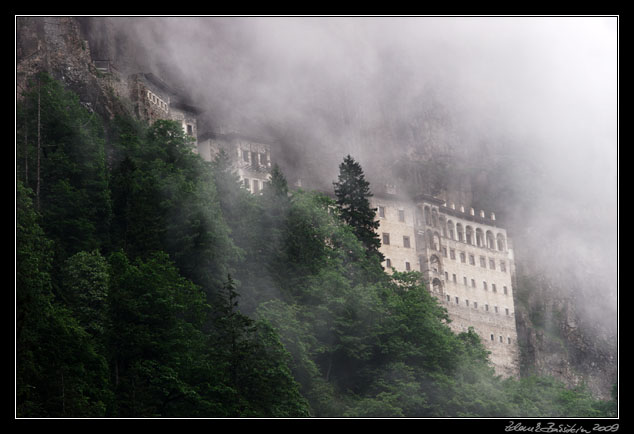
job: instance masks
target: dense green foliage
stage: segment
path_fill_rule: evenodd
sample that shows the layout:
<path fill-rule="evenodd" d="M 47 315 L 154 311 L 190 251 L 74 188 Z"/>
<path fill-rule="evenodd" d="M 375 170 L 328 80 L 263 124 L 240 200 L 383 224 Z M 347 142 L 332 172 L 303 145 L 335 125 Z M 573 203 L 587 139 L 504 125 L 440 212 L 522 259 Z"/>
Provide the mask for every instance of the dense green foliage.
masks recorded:
<path fill-rule="evenodd" d="M 334 191 L 337 198 L 336 202 L 344 222 L 350 225 L 355 235 L 363 244 L 369 252 L 379 257 L 382 262 L 384 258 L 379 250 L 381 243 L 376 230 L 379 226 L 379 221 L 375 219 L 377 210 L 370 207 L 369 199 L 372 195 L 369 182 L 365 178 L 364 172 L 359 163 L 354 160 L 351 156 L 347 155 L 339 167 L 340 171 L 338 181 L 334 183 Z"/>
<path fill-rule="evenodd" d="M 198 157 L 178 124 L 159 120 L 149 127 L 124 116 L 105 123 L 82 107 L 76 97 L 45 75 L 39 76 L 18 104 L 16 162 L 16 413 L 18 417 L 315 417 L 614 416 L 616 401 L 596 402 L 584 388 L 570 390 L 551 379 L 535 377 L 518 380 L 496 378 L 476 332 L 456 334 L 449 329 L 447 312 L 425 288 L 417 272 L 385 274 L 378 255 L 368 254 L 368 243 L 334 200 L 313 192 L 290 192 L 282 172 L 275 166 L 269 187 L 257 197 L 243 189 L 223 152 L 211 164 Z M 360 185 L 360 197 L 368 197 L 369 185 Z M 38 147 L 41 164 L 37 171 Z"/>

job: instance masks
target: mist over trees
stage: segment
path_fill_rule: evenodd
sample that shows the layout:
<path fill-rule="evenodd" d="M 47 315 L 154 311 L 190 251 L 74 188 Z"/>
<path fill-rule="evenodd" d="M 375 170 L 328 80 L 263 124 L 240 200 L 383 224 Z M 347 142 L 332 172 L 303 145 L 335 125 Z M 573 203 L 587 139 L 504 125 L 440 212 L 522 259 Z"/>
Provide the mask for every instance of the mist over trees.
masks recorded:
<path fill-rule="evenodd" d="M 376 256 L 366 254 L 366 241 L 342 216 L 334 200 L 314 191 L 290 190 L 282 170 L 275 168 L 271 185 L 260 197 L 243 190 L 222 153 L 210 164 L 192 152 L 192 144 L 177 123 L 159 120 L 150 126 L 126 116 L 103 120 L 80 104 L 78 97 L 44 73 L 33 78 L 16 109 L 16 416 L 23 417 L 597 417 L 615 416 L 617 399 L 597 402 L 583 386 L 570 389 L 550 378 L 532 376 L 521 380 L 496 378 L 477 335 L 472 330 L 455 335 L 448 326 L 447 311 L 428 293 L 417 272 L 386 274 Z M 360 197 L 366 196 L 372 186 L 361 184 Z"/>

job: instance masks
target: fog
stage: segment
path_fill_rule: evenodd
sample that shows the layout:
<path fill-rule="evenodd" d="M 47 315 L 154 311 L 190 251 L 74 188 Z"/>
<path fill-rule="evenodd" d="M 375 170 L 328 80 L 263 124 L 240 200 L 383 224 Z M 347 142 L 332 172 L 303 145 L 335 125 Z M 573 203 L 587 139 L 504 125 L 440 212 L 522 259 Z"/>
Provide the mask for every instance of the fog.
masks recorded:
<path fill-rule="evenodd" d="M 586 284 L 596 318 L 615 324 L 617 304 L 617 252 L 618 147 L 617 110 L 618 34 L 616 17 L 117 17 L 108 19 L 113 34 L 132 42 L 120 43 L 112 57 L 121 64 L 154 72 L 177 84 L 188 93 L 194 103 L 208 110 L 199 130 L 236 131 L 271 137 L 277 144 L 272 159 L 280 164 L 291 182 L 298 175 L 322 186 L 331 186 L 336 177 L 338 164 L 348 152 L 366 168 L 371 178 L 385 180 L 394 161 L 438 154 L 465 165 L 470 162 L 492 172 L 486 179 L 507 185 L 514 192 L 494 203 L 508 227 L 519 257 L 554 275 L 565 273 Z M 458 197 L 479 203 L 473 194 Z"/>

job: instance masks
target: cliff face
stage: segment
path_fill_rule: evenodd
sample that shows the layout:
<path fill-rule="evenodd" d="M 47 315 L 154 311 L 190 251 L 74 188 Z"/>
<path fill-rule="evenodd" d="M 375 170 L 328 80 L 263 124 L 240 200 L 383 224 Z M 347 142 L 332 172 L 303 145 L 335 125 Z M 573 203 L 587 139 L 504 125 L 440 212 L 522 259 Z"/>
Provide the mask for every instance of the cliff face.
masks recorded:
<path fill-rule="evenodd" d="M 551 375 L 571 386 L 586 384 L 596 397 L 610 400 L 613 386 L 617 380 L 617 354 L 616 317 L 611 321 L 594 318 L 586 307 L 597 302 L 596 297 L 588 297 L 582 289 L 581 282 L 576 282 L 574 276 L 569 276 L 567 281 L 561 281 L 565 276 L 547 276 L 528 261 L 524 261 L 518 269 L 516 291 L 516 317 L 521 354 L 520 367 L 522 375 L 535 374 Z M 598 292 L 599 288 L 593 288 Z"/>
<path fill-rule="evenodd" d="M 92 61 L 89 44 L 81 34 L 78 21 L 72 17 L 17 17 L 16 22 L 16 90 L 19 99 L 22 88 L 25 89 L 28 81 L 37 71 L 45 71 L 64 83 L 66 87 L 78 94 L 81 102 L 87 109 L 95 111 L 105 119 L 112 119 L 117 112 L 127 111 L 125 104 L 114 91 L 118 84 L 113 76 L 99 72 Z"/>

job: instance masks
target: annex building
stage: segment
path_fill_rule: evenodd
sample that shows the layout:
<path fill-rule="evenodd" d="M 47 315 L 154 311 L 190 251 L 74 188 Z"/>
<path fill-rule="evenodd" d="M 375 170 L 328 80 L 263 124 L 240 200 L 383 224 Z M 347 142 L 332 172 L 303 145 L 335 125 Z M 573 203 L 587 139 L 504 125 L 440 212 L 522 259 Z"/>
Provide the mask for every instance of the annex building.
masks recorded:
<path fill-rule="evenodd" d="M 463 332 L 473 327 L 490 353 L 490 359 L 498 375 L 515 377 L 519 375 L 519 355 L 513 297 L 514 256 L 505 230 L 497 225 L 494 213 L 487 215 L 482 210 L 477 214 L 472 207 L 467 213 L 462 206 L 457 209 L 454 204 L 448 205 L 442 200 L 424 194 L 414 198 L 400 197 L 392 187 L 372 197 L 372 205 L 376 208 L 380 226 L 378 230 L 382 243 L 381 251 L 385 257 L 384 265 L 387 270 L 408 271 L 420 271 L 427 286 L 432 293 L 446 308 L 451 320 L 450 327 L 456 332 Z"/>

